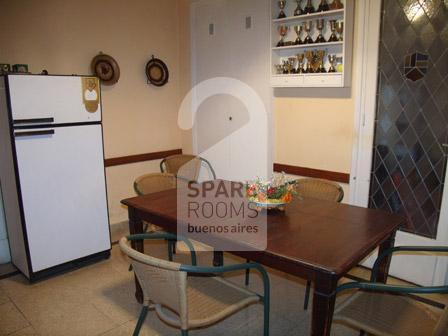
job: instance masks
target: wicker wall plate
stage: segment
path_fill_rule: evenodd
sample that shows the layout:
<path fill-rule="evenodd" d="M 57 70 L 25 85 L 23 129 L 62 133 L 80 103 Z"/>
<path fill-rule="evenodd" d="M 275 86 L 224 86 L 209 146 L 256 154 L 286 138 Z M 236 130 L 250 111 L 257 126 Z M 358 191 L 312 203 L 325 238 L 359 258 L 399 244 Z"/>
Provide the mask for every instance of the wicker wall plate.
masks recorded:
<path fill-rule="evenodd" d="M 169 71 L 167 65 L 163 61 L 152 56 L 151 60 L 147 63 L 146 68 L 146 75 L 148 79 L 148 83 L 159 87 L 164 85 L 168 82 L 169 78 Z"/>
<path fill-rule="evenodd" d="M 101 53 L 94 57 L 91 63 L 91 69 L 94 74 L 101 80 L 102 84 L 107 85 L 112 85 L 118 82 L 120 75 L 120 69 L 115 59 L 108 55 Z"/>

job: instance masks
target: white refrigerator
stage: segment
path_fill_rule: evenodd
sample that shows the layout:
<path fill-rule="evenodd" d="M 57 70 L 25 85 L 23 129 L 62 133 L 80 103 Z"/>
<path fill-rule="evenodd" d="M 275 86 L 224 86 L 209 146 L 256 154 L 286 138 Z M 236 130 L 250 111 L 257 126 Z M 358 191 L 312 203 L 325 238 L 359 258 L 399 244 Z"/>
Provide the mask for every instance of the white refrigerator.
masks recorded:
<path fill-rule="evenodd" d="M 32 281 L 97 260 L 109 257 L 111 245 L 108 216 L 101 115 L 101 105 L 99 81 L 96 77 L 73 76 L 8 75 L 0 77 L 0 175 L 7 228 L 12 262 L 22 273 Z"/>

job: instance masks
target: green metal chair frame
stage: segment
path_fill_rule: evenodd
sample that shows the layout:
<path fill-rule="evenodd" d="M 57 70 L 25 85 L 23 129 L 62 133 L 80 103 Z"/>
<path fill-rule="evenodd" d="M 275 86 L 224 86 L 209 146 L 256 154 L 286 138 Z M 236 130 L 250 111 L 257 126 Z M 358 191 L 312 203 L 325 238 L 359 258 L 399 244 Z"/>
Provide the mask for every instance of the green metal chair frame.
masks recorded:
<path fill-rule="evenodd" d="M 391 285 L 377 282 L 378 274 L 381 263 L 385 258 L 394 253 L 399 252 L 425 252 L 448 253 L 448 246 L 399 246 L 388 249 L 378 256 L 372 268 L 370 282 L 349 282 L 337 287 L 336 293 L 339 293 L 345 290 L 355 289 L 402 294 L 448 294 L 448 286 L 433 286 L 419 287 L 413 286 Z M 360 335 L 364 335 L 364 330 L 360 330 Z"/>
<path fill-rule="evenodd" d="M 264 319 L 263 336 L 269 336 L 269 324 L 270 302 L 270 282 L 268 274 L 264 267 L 257 263 L 247 263 L 216 267 L 209 267 L 197 266 L 197 257 L 192 243 L 187 238 L 177 235 L 163 232 L 161 233 L 149 233 L 130 235 L 126 237 L 129 241 L 158 240 L 183 240 L 190 250 L 191 258 L 191 265 L 183 264 L 180 267 L 179 271 L 186 272 L 191 276 L 215 276 L 217 275 L 235 271 L 253 269 L 258 271 L 262 277 L 264 287 L 264 291 L 263 295 L 258 295 L 264 307 Z M 133 333 L 133 336 L 138 336 L 148 312 L 149 308 L 148 306 L 143 306 L 137 324 Z M 181 336 L 188 336 L 188 330 L 181 330 Z"/>

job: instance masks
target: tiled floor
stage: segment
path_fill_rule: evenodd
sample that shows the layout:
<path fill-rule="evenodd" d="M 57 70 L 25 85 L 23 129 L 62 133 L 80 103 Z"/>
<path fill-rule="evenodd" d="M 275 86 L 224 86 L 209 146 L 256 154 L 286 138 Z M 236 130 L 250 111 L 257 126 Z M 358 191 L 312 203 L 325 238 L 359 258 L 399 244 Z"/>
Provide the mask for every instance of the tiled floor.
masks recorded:
<path fill-rule="evenodd" d="M 20 275 L 0 281 L 0 335 L 40 335 L 44 336 L 99 335 L 111 336 L 131 335 L 136 323 L 140 308 L 134 297 L 133 273 L 128 271 L 129 264 L 117 246 L 113 246 L 111 259 L 35 284 L 31 285 Z M 303 311 L 304 282 L 282 273 L 270 271 L 272 293 L 271 314 L 271 336 L 309 335 L 310 313 Z M 262 305 L 255 305 L 225 320 L 210 328 L 193 331 L 190 335 L 219 336 L 230 335 L 235 336 L 242 335 L 246 336 L 262 334 Z M 159 320 L 154 312 L 150 312 L 142 331 L 141 336 L 154 335 L 179 335 L 179 331 L 166 325 Z M 166 246 L 160 243 L 151 243 L 146 247 L 150 253 L 160 256 L 166 255 Z M 358 335 L 358 332 L 334 323 L 333 335 L 344 336 Z M 261 282 L 255 274 L 251 278 L 251 289 L 259 291 Z M 200 264 L 211 265 L 211 254 L 200 254 Z M 233 281 L 243 285 L 243 274 L 237 273 L 230 276 Z M 234 263 L 239 261 L 227 258 L 226 263 Z M 176 255 L 179 261 L 186 260 L 184 256 Z"/>

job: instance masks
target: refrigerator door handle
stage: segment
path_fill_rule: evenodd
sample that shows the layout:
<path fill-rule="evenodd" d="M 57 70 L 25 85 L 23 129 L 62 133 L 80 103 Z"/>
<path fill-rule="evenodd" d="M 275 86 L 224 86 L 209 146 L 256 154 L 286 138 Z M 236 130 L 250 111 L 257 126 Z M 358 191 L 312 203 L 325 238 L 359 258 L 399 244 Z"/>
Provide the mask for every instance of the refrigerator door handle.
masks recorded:
<path fill-rule="evenodd" d="M 13 122 L 14 125 L 25 124 L 33 124 L 52 123 L 54 122 L 54 118 L 52 117 L 50 118 L 41 118 L 23 119 L 15 119 Z"/>
<path fill-rule="evenodd" d="M 51 135 L 55 134 L 55 131 L 53 130 L 43 130 L 41 131 L 33 131 L 19 132 L 15 132 L 14 134 L 15 138 L 22 137 L 38 136 L 47 135 Z"/>

